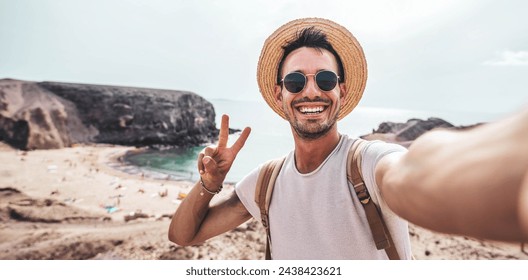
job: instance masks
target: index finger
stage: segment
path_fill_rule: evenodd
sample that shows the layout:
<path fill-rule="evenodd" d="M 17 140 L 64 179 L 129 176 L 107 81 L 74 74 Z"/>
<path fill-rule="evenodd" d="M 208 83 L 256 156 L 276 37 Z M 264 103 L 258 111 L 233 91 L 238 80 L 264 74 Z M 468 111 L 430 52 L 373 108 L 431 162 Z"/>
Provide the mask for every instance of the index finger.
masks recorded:
<path fill-rule="evenodd" d="M 228 115 L 224 115 L 226 114 L 222 115 L 221 124 L 219 135 L 218 147 L 226 147 L 228 139 L 229 131 L 229 119 Z"/>

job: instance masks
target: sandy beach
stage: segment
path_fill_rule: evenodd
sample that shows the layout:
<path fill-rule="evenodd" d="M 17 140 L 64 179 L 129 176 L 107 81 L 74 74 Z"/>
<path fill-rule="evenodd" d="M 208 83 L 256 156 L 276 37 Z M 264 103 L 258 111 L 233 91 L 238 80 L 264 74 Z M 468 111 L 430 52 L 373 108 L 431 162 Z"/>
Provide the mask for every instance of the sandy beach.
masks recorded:
<path fill-rule="evenodd" d="M 168 241 L 167 234 L 170 218 L 185 195 L 195 183 L 148 177 L 119 160 L 127 152 L 135 152 L 136 148 L 131 147 L 104 145 L 86 145 L 54 150 L 19 151 L 0 142 L 0 259 L 149 259 L 226 259 L 263 259 L 265 235 L 260 223 L 252 219 L 234 230 L 210 240 L 199 246 L 182 247 Z M 439 234 L 411 225 L 411 236 L 413 253 L 417 259 L 528 259 L 528 254 L 520 250 L 522 245 L 483 241 L 464 237 Z M 226 186 L 224 192 L 215 199 L 220 199 L 232 190 L 234 186 Z"/>

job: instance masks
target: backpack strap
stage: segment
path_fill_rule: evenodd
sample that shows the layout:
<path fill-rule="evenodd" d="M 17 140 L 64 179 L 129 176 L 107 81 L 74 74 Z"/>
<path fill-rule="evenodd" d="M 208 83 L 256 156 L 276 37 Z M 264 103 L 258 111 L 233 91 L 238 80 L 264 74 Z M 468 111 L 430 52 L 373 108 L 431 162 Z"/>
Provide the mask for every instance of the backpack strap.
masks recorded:
<path fill-rule="evenodd" d="M 354 190 L 364 209 L 374 241 L 378 250 L 385 249 L 385 250 L 390 260 L 399 260 L 400 258 L 397 251 L 389 231 L 382 217 L 378 208 L 374 203 L 362 178 L 361 171 L 361 153 L 367 141 L 360 139 L 356 139 L 349 151 L 347 158 L 347 178 L 353 186 Z"/>
<path fill-rule="evenodd" d="M 267 162 L 263 165 L 261 169 L 258 177 L 257 182 L 255 193 L 255 201 L 259 207 L 260 211 L 261 221 L 266 231 L 267 238 L 266 249 L 266 260 L 271 260 L 271 239 L 269 221 L 269 208 L 271 201 L 272 194 L 276 179 L 285 160 L 285 157 L 282 158 L 271 160 Z"/>

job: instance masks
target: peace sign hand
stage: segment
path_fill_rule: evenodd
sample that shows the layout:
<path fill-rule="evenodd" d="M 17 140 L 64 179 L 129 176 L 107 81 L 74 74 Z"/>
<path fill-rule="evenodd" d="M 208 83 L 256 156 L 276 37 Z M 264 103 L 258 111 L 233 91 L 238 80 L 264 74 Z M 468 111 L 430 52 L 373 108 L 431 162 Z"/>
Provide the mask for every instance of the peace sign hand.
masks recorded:
<path fill-rule="evenodd" d="M 239 137 L 231 147 L 227 147 L 229 124 L 229 119 L 228 115 L 222 115 L 221 126 L 219 134 L 219 140 L 217 145 L 209 146 L 203 149 L 198 156 L 198 169 L 202 179 L 207 188 L 212 191 L 216 191 L 221 186 L 235 159 L 238 153 L 244 145 L 250 133 L 251 130 L 248 126 L 244 129 Z"/>

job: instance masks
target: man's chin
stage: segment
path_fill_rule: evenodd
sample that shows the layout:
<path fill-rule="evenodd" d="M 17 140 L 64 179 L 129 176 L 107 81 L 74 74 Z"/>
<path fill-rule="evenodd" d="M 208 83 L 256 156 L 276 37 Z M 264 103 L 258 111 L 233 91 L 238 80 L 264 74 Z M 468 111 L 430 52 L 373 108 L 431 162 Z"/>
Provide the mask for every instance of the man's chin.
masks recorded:
<path fill-rule="evenodd" d="M 309 127 L 311 128 L 301 126 L 299 125 L 293 125 L 294 130 L 299 137 L 306 140 L 313 140 L 318 139 L 328 134 L 332 127 L 327 125 L 323 126 L 318 125 L 317 127 Z"/>

